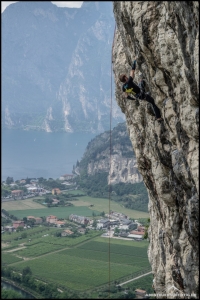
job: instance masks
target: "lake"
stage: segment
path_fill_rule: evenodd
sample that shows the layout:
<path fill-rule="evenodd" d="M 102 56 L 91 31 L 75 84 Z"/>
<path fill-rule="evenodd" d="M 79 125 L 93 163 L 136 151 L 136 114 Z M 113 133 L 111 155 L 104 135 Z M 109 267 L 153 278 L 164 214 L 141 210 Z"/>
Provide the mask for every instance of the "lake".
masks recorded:
<path fill-rule="evenodd" d="M 69 133 L 63 132 L 51 133 L 36 131 L 31 131 L 15 130 L 3 129 L 1 141 L 2 145 L 1 148 L 2 152 L 1 157 L 1 173 L 2 181 L 5 180 L 9 176 L 16 180 L 29 177 L 30 178 L 34 178 L 43 177 L 48 179 L 50 177 L 55 179 L 64 174 L 72 174 L 73 165 L 76 165 L 77 160 L 81 159 L 89 141 L 96 136 L 96 134 L 88 133 Z"/>

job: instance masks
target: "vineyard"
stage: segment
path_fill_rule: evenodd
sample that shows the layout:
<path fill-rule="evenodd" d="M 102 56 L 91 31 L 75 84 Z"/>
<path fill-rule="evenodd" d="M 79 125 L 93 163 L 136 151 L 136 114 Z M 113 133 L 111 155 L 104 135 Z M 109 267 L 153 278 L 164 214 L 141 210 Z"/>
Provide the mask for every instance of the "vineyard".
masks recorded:
<path fill-rule="evenodd" d="M 83 291 L 93 289 L 107 284 L 109 280 L 114 281 L 132 276 L 136 276 L 138 272 L 142 272 L 149 268 L 149 264 L 146 253 L 148 243 L 144 241 L 139 243 L 132 241 L 125 241 L 114 239 L 111 240 L 109 254 L 108 239 L 97 237 L 98 232 L 92 231 L 87 235 L 74 238 L 57 238 L 50 235 L 44 238 L 42 243 L 37 237 L 38 242 L 14 253 L 21 257 L 29 257 L 33 259 L 16 262 L 13 260 L 15 271 L 21 272 L 27 266 L 31 268 L 32 273 L 36 278 L 46 282 L 58 284 L 61 289 L 67 288 L 79 291 Z M 12 267 L 12 260 L 11 256 L 5 256 L 5 261 Z M 62 250 L 63 246 L 66 249 Z M 58 250 L 60 252 L 53 252 Z"/>

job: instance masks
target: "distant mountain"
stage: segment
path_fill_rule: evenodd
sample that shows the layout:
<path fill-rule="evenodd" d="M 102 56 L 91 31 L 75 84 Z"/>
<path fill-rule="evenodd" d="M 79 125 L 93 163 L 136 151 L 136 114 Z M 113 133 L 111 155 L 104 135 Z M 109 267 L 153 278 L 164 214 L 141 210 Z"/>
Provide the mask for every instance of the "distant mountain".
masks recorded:
<path fill-rule="evenodd" d="M 114 31 L 114 19 L 112 9 L 112 2 L 84 2 L 81 8 L 60 8 L 47 1 L 20 1 L 8 7 L 2 14 L 2 127 L 44 130 L 49 132 L 54 131 L 66 131 L 70 132 L 77 131 L 103 132 L 109 128 L 111 75 L 111 50 Z M 124 117 L 116 103 L 113 103 L 113 125 L 124 120 Z"/>

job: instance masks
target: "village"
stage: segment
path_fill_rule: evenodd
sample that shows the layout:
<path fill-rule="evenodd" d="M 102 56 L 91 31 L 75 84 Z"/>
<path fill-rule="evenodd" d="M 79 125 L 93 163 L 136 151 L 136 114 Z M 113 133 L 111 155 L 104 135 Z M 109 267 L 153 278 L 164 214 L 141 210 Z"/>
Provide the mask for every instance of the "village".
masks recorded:
<path fill-rule="evenodd" d="M 13 232 L 22 229 L 28 229 L 33 226 L 45 225 L 54 227 L 63 228 L 61 235 L 63 237 L 75 234 L 72 228 L 76 228 L 76 232 L 83 234 L 87 233 L 88 230 L 103 230 L 102 237 L 130 239 L 138 241 L 142 241 L 145 233 L 145 227 L 136 220 L 129 219 L 128 216 L 118 212 L 110 211 L 110 214 L 105 214 L 99 218 L 91 218 L 72 214 L 65 220 L 60 220 L 56 215 L 50 215 L 45 218 L 32 216 L 27 216 L 21 220 L 12 220 L 12 225 L 6 226 L 2 226 L 2 233 L 6 231 Z M 55 206 L 59 205 L 61 201 L 55 197 L 62 194 L 61 188 L 53 188 L 50 190 L 43 188 L 36 178 L 28 180 L 30 181 L 27 185 L 27 180 L 23 179 L 7 184 L 3 181 L 3 185 L 8 185 L 12 189 L 9 196 L 5 197 L 2 197 L 2 201 L 21 200 L 38 196 L 49 195 L 56 196 L 51 198 L 50 204 L 43 202 L 42 205 Z M 64 186 L 69 186 L 73 183 L 71 181 L 74 175 L 70 174 L 67 174 L 60 176 L 59 181 Z M 3 211 L 2 213 L 4 217 L 8 218 Z M 15 189 L 18 185 L 22 188 Z M 75 227 L 70 225 L 76 225 Z"/>
<path fill-rule="evenodd" d="M 31 178 L 18 180 L 14 182 L 11 177 L 6 179 L 10 179 L 10 183 L 9 180 L 7 180 L 2 182 L 2 190 L 4 186 L 5 187 L 9 187 L 10 190 L 5 191 L 8 193 L 1 195 L 1 200 L 4 201 L 24 199 L 31 198 L 35 196 L 40 196 L 44 195 L 53 193 L 56 194 L 60 194 L 62 189 L 63 191 L 65 188 L 69 189 L 74 184 L 70 181 L 74 178 L 74 174 L 63 174 L 65 175 L 61 175 L 57 181 L 61 187 L 59 188 L 48 189 L 43 187 L 44 183 L 43 185 L 37 178 Z M 54 181 L 55 182 L 56 181 L 52 179 L 52 181 Z"/>
<path fill-rule="evenodd" d="M 105 218 L 94 219 L 87 217 L 71 214 L 68 219 L 64 220 L 59 220 L 55 215 L 50 215 L 45 218 L 40 217 L 28 216 L 20 220 L 12 221 L 12 225 L 6 226 L 2 226 L 1 231 L 2 233 L 7 232 L 12 232 L 25 230 L 35 226 L 45 225 L 51 227 L 55 227 L 62 228 L 61 236 L 63 237 L 73 235 L 75 231 L 71 229 L 76 227 L 76 232 L 82 234 L 86 234 L 88 230 L 103 230 L 102 237 L 119 238 L 128 239 L 132 239 L 138 241 L 142 240 L 145 233 L 145 227 L 136 220 L 134 221 L 130 219 L 124 214 L 111 211 L 110 214 L 105 214 Z M 70 226 L 74 224 L 75 226 Z"/>

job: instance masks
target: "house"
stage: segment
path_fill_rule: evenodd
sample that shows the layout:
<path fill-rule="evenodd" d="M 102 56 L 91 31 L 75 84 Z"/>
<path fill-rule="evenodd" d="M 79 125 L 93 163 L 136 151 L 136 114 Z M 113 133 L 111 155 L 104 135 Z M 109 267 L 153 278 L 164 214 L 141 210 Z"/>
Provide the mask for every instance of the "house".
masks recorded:
<path fill-rule="evenodd" d="M 13 224 L 13 226 L 15 229 L 19 227 L 19 226 L 24 227 L 24 221 L 14 221 Z"/>
<path fill-rule="evenodd" d="M 79 233 L 84 234 L 85 234 L 86 229 L 84 228 L 79 228 L 78 231 Z"/>
<path fill-rule="evenodd" d="M 57 204 L 61 201 L 56 199 L 55 199 L 51 199 L 53 200 L 52 204 Z"/>
<path fill-rule="evenodd" d="M 131 222 L 128 226 L 130 230 L 133 230 L 137 228 L 137 223 L 132 222 L 132 224 Z"/>
<path fill-rule="evenodd" d="M 35 220 L 35 217 L 33 216 L 27 216 L 27 221 L 34 220 Z"/>
<path fill-rule="evenodd" d="M 74 175 L 72 174 L 67 174 L 63 175 L 58 179 L 63 180 L 68 180 L 73 179 Z"/>
<path fill-rule="evenodd" d="M 124 218 L 123 217 L 120 221 L 121 225 L 128 225 L 132 223 L 132 221 L 128 219 Z"/>
<path fill-rule="evenodd" d="M 41 220 L 43 219 L 39 217 L 35 217 L 35 223 L 37 224 L 41 224 L 43 220 Z"/>
<path fill-rule="evenodd" d="M 129 226 L 127 225 L 122 225 L 118 226 L 119 229 L 124 230 L 128 230 L 129 228 Z"/>
<path fill-rule="evenodd" d="M 25 181 L 27 180 L 23 179 L 19 181 L 21 182 L 19 183 L 25 184 L 27 182 Z"/>
<path fill-rule="evenodd" d="M 125 218 L 126 220 L 127 216 L 127 215 L 122 214 L 124 213 L 119 213 L 112 211 L 110 211 L 110 216 L 111 214 L 112 218 L 117 218 L 115 217 L 120 218 L 122 218 L 120 219 Z"/>
<path fill-rule="evenodd" d="M 143 299 L 147 298 L 146 295 L 146 291 L 145 290 L 137 289 L 135 291 L 136 299 Z"/>
<path fill-rule="evenodd" d="M 34 178 L 33 177 L 30 181 L 30 183 L 38 183 L 38 179 Z"/>
<path fill-rule="evenodd" d="M 143 226 L 138 226 L 137 229 L 139 232 L 145 232 L 145 227 Z"/>
<path fill-rule="evenodd" d="M 61 227 L 65 225 L 66 223 L 63 221 L 58 221 L 54 223 L 58 226 L 56 227 Z"/>
<path fill-rule="evenodd" d="M 119 220 L 111 219 L 110 220 L 110 224 L 111 226 L 118 225 L 119 224 Z"/>
<path fill-rule="evenodd" d="M 68 236 L 74 233 L 70 230 L 68 229 L 64 230 L 61 234 L 61 236 Z"/>
<path fill-rule="evenodd" d="M 39 187 L 35 186 L 29 186 L 28 188 L 27 186 L 28 193 L 38 193 L 43 191 L 43 189 Z"/>
<path fill-rule="evenodd" d="M 56 216 L 51 215 L 46 217 L 46 222 L 49 223 L 53 223 L 54 224 L 58 221 Z"/>
<path fill-rule="evenodd" d="M 69 216 L 69 220 L 77 223 L 87 225 L 90 221 L 91 220 L 83 216 L 80 216 L 72 214 Z"/>
<path fill-rule="evenodd" d="M 10 187 L 19 186 L 15 183 L 10 183 Z"/>
<path fill-rule="evenodd" d="M 143 238 L 143 236 L 140 232 L 136 231 L 131 231 L 129 235 L 128 234 L 128 238 L 132 238 L 138 240 L 142 240 Z"/>
<path fill-rule="evenodd" d="M 23 190 L 13 190 L 12 192 L 11 190 L 11 195 L 14 197 L 22 197 L 23 195 Z"/>
<path fill-rule="evenodd" d="M 130 231 L 131 234 L 142 235 L 144 234 L 144 232 L 140 232 L 136 230 L 134 230 Z"/>
<path fill-rule="evenodd" d="M 129 233 L 127 232 L 122 231 L 122 232 L 119 233 L 119 236 L 122 237 L 128 237 Z"/>
<path fill-rule="evenodd" d="M 59 195 L 61 192 L 59 188 L 55 188 L 53 189 L 52 190 L 52 194 L 55 195 Z"/>
<path fill-rule="evenodd" d="M 13 232 L 15 228 L 13 227 L 15 226 L 6 226 L 5 225 L 4 230 L 9 232 Z"/>
<path fill-rule="evenodd" d="M 107 219 L 100 219 L 97 224 L 97 229 L 106 228 L 110 223 L 111 222 Z"/>

